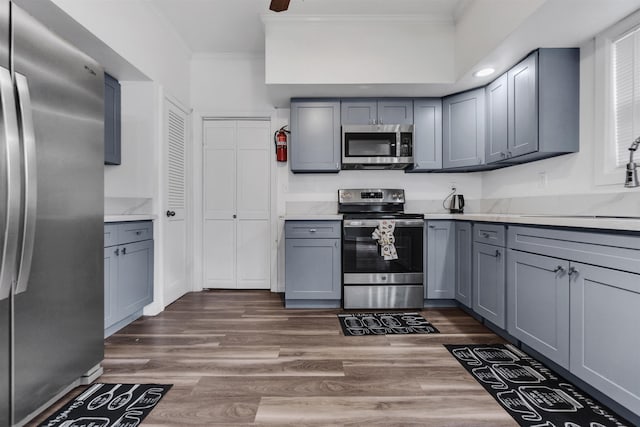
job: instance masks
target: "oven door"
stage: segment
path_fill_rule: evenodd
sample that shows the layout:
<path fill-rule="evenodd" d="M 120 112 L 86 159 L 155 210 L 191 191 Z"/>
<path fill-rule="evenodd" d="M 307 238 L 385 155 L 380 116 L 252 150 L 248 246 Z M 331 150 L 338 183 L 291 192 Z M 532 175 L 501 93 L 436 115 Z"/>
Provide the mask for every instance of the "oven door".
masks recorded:
<path fill-rule="evenodd" d="M 422 307 L 424 294 L 423 287 L 423 233 L 424 221 L 420 219 L 395 220 L 394 243 L 398 257 L 394 260 L 385 260 L 381 253 L 380 247 L 372 235 L 380 221 L 367 219 L 369 220 L 345 220 L 343 224 L 343 264 L 343 308 L 415 308 Z"/>

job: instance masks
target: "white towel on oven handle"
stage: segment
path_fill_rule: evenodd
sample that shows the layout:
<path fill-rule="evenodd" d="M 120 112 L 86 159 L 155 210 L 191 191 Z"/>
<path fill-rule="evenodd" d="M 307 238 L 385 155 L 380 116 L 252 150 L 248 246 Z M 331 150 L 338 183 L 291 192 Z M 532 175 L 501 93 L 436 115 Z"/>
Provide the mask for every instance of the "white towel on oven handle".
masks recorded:
<path fill-rule="evenodd" d="M 372 238 L 376 240 L 381 250 L 381 254 L 385 260 L 393 260 L 398 258 L 396 249 L 394 244 L 395 240 L 394 232 L 395 228 L 395 220 L 384 219 L 386 220 L 379 220 L 377 228 L 372 232 Z"/>

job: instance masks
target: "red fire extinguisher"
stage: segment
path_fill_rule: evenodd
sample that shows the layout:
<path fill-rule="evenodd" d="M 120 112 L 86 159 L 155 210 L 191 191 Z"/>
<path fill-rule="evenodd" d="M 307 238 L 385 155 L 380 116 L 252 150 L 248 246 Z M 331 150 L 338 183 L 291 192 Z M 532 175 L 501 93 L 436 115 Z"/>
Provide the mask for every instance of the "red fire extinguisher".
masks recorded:
<path fill-rule="evenodd" d="M 287 133 L 291 132 L 285 129 L 288 126 L 284 126 L 274 133 L 274 141 L 276 153 L 276 158 L 278 162 L 287 162 Z"/>

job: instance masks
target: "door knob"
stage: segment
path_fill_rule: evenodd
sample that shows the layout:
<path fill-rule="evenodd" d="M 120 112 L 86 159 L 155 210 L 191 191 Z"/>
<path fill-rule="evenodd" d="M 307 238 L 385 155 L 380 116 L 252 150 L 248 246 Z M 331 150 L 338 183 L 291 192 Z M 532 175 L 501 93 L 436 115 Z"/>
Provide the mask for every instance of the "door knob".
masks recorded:
<path fill-rule="evenodd" d="M 176 215 L 175 211 L 168 210 L 166 213 L 167 218 L 168 217 L 172 217 Z"/>

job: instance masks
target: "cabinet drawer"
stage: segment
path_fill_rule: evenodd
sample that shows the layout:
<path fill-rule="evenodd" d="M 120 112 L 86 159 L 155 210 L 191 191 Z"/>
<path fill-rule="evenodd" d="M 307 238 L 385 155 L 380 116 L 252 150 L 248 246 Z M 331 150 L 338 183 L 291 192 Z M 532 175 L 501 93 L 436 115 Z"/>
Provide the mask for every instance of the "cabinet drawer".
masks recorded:
<path fill-rule="evenodd" d="M 104 248 L 108 247 L 113 246 L 118 244 L 118 224 L 108 223 L 104 225 Z"/>
<path fill-rule="evenodd" d="M 140 241 L 153 239 L 153 229 L 151 221 L 135 221 L 133 222 L 120 223 L 118 231 L 118 244 L 125 244 Z"/>
<path fill-rule="evenodd" d="M 505 233 L 505 225 L 499 225 L 480 223 L 475 223 L 473 227 L 474 231 L 474 242 L 483 243 L 500 246 L 505 246 L 506 242 Z"/>
<path fill-rule="evenodd" d="M 285 222 L 285 238 L 341 238 L 341 221 L 299 221 L 294 220 Z"/>
<path fill-rule="evenodd" d="M 508 237 L 508 243 L 510 248 L 527 252 L 536 253 L 554 257 L 636 273 L 640 274 L 640 235 L 618 234 L 607 232 L 588 232 L 542 228 L 513 226 L 509 228 Z"/>

